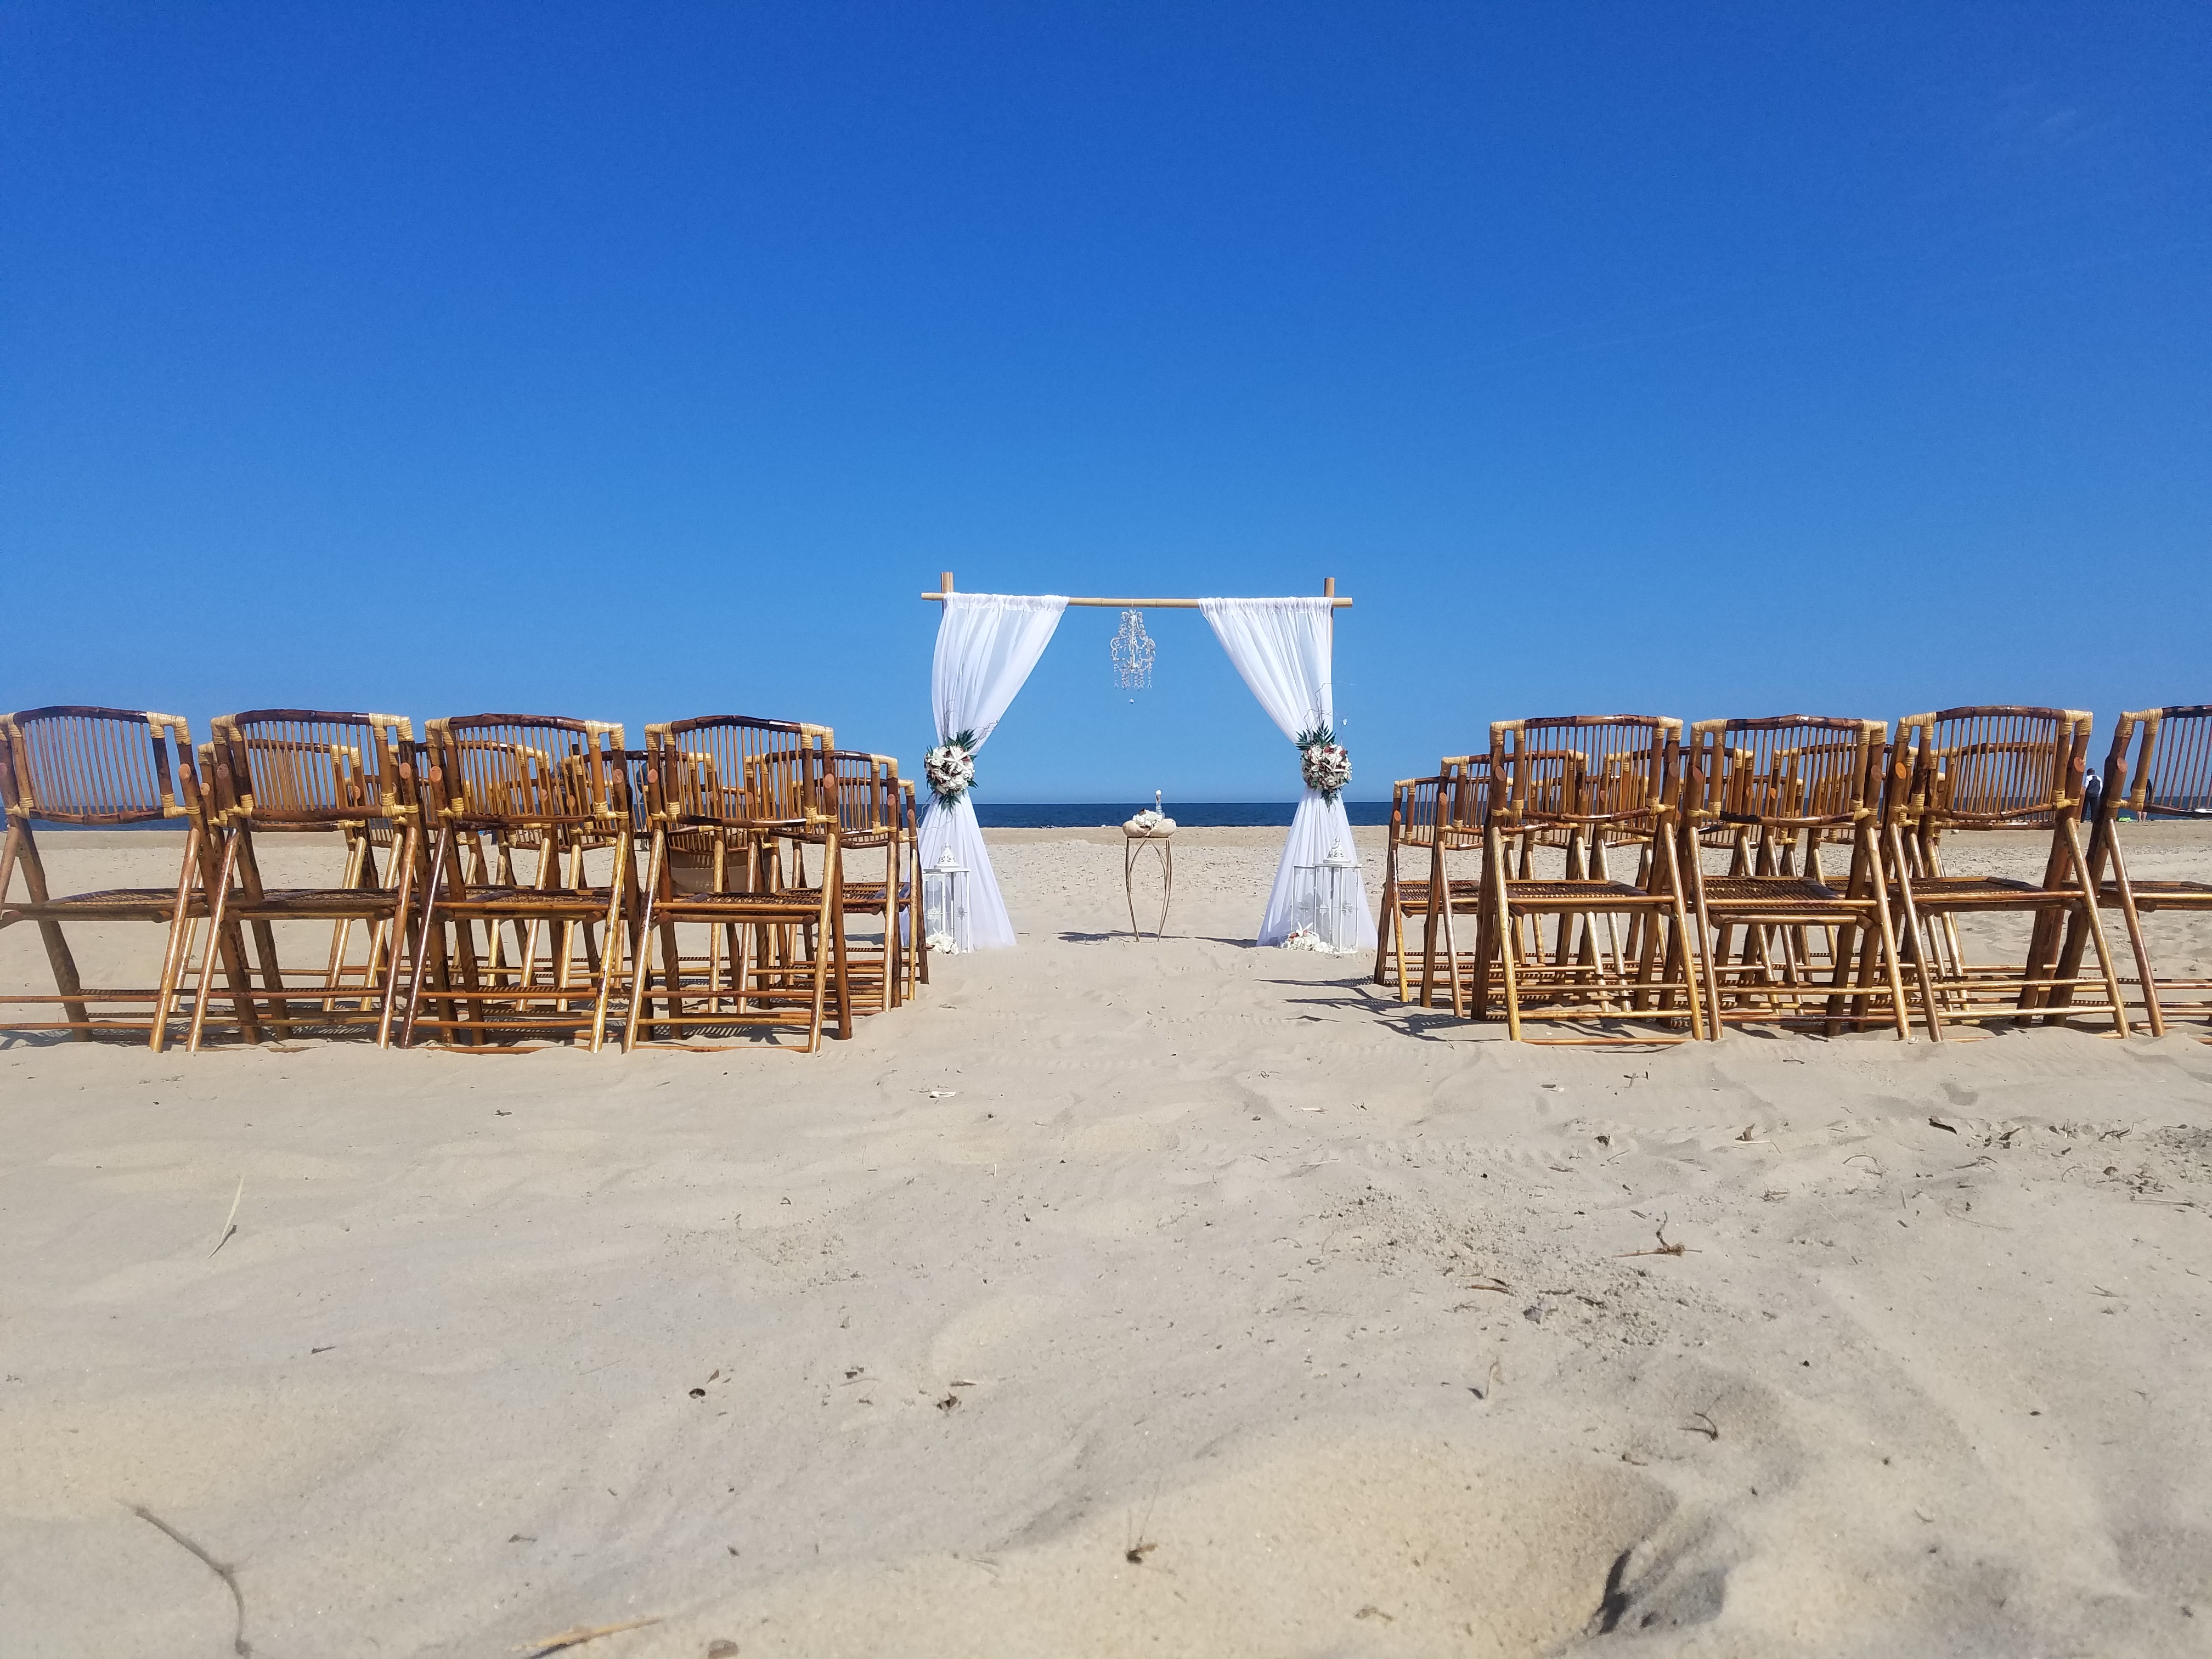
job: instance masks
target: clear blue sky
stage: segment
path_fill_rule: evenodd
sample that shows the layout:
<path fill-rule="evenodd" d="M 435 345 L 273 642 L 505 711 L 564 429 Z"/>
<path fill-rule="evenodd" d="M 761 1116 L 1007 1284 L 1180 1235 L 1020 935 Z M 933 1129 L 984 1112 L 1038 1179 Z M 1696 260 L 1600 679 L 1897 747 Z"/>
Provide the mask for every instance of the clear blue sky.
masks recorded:
<path fill-rule="evenodd" d="M 629 722 L 722 710 L 813 718 L 919 770 L 939 569 L 979 590 L 1190 593 L 1345 591 L 1335 684 L 1363 798 L 1486 739 L 1491 718 L 1580 710 L 1878 714 L 1984 700 L 2116 708 L 2212 698 L 2205 643 L 2212 425 L 2212 10 L 2198 5 L 0 5 L 0 707 L 82 700 L 208 714 L 259 704 L 570 713 Z M 1295 763 L 1194 615 L 1153 611 L 1158 685 L 1133 700 L 1110 683 L 1111 612 L 1073 612 L 981 764 L 983 799 L 1289 798 Z"/>

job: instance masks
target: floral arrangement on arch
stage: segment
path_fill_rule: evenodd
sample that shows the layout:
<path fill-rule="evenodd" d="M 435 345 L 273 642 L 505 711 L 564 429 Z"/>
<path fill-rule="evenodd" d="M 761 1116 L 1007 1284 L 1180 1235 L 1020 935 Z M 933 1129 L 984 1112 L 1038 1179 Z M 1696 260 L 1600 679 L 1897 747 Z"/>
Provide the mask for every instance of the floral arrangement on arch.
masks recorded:
<path fill-rule="evenodd" d="M 1352 769 L 1347 750 L 1337 743 L 1333 727 L 1322 723 L 1298 734 L 1294 741 L 1301 752 L 1302 773 L 1305 785 L 1321 793 L 1325 801 L 1333 805 L 1351 780 Z"/>
<path fill-rule="evenodd" d="M 930 749 L 924 757 L 924 773 L 928 786 L 936 800 L 949 808 L 956 805 L 974 786 L 975 770 L 974 753 L 978 741 L 972 728 L 956 732 L 946 743 Z"/>

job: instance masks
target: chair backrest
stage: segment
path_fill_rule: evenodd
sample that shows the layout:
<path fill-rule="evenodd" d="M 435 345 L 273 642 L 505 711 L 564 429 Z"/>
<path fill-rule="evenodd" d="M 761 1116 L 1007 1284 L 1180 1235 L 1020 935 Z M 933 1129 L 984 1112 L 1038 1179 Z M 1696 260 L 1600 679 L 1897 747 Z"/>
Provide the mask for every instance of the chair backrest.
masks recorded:
<path fill-rule="evenodd" d="M 1676 805 L 1681 721 L 1668 717 L 1607 715 L 1555 717 L 1493 722 L 1491 764 L 1492 812 L 1500 826 L 1518 830 L 1560 826 L 1648 831 Z"/>
<path fill-rule="evenodd" d="M 823 751 L 840 830 L 857 836 L 896 832 L 902 827 L 901 787 L 896 758 L 872 753 L 832 750 Z"/>
<path fill-rule="evenodd" d="M 216 799 L 223 818 L 264 827 L 337 825 L 410 816 L 415 809 L 414 787 L 402 771 L 413 739 L 411 724 L 404 716 L 294 709 L 263 709 L 217 717 L 212 722 Z"/>
<path fill-rule="evenodd" d="M 2019 706 L 1974 706 L 1909 716 L 1899 723 L 1900 756 L 1909 777 L 1905 816 L 1926 829 L 1986 830 L 2048 827 L 2080 811 L 2093 717 L 2083 711 Z"/>
<path fill-rule="evenodd" d="M 620 724 L 556 717 L 497 714 L 432 720 L 427 725 L 428 747 L 441 775 L 425 794 L 448 821 L 479 828 L 501 829 L 562 827 L 604 834 L 624 830 L 620 773 L 623 736 Z"/>
<path fill-rule="evenodd" d="M 2212 817 L 2212 705 L 2184 705 L 2123 714 L 2115 734 L 2114 756 L 2124 757 L 2130 731 L 2140 733 L 2136 757 L 2127 775 L 2125 804 L 2137 817 Z M 2107 790 L 2116 787 L 2116 780 L 2107 778 Z"/>
<path fill-rule="evenodd" d="M 191 809 L 178 798 L 179 779 L 189 776 L 193 752 L 187 724 L 184 718 L 146 711 L 82 706 L 55 706 L 16 712 L 0 718 L 9 763 L 0 775 L 9 817 L 82 825 L 114 825 L 191 817 Z"/>
<path fill-rule="evenodd" d="M 1791 830 L 1847 826 L 1872 813 L 1887 736 L 1887 724 L 1878 720 L 1800 715 L 1706 720 L 1692 726 L 1683 805 L 1692 824 L 1754 825 Z"/>
<path fill-rule="evenodd" d="M 646 729 L 664 813 L 673 819 L 695 824 L 805 823 L 833 816 L 836 808 L 826 778 L 834 738 L 830 727 L 726 714 L 651 725 Z"/>

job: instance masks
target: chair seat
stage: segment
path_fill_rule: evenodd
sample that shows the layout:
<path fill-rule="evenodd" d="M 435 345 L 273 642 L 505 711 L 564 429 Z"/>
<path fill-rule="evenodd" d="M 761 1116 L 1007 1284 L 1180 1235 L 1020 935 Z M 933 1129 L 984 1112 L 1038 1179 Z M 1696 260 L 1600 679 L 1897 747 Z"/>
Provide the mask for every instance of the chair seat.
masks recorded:
<path fill-rule="evenodd" d="M 1609 910 L 1671 905 L 1672 899 L 1665 894 L 1654 895 L 1627 884 L 1600 879 L 1576 880 L 1508 880 L 1506 884 L 1508 902 L 1516 910 L 1561 909 Z"/>
<path fill-rule="evenodd" d="M 1958 907 L 1980 908 L 2038 908 L 2078 900 L 2079 893 L 2069 888 L 2046 889 L 2037 884 L 2009 878 L 1978 876 L 1916 878 L 1910 884 L 1914 902 L 1923 910 Z"/>
<path fill-rule="evenodd" d="M 1705 878 L 1704 884 L 1708 907 L 1732 908 L 1834 910 L 1850 902 L 1844 894 L 1813 878 L 1785 876 L 1721 876 Z"/>
<path fill-rule="evenodd" d="M 176 896 L 175 888 L 104 890 L 37 901 L 26 898 L 9 902 L 0 913 L 0 923 L 24 921 L 58 920 L 98 921 L 170 921 L 173 915 Z M 205 917 L 207 911 L 204 895 L 196 890 L 186 896 L 187 915 L 197 918 Z"/>
<path fill-rule="evenodd" d="M 2148 911 L 2166 908 L 2212 908 L 2212 884 L 2191 881 L 2131 881 L 2130 884 L 2138 909 Z M 2100 888 L 2100 902 L 2104 908 L 2118 908 L 2120 902 L 2118 884 L 2106 883 Z"/>
<path fill-rule="evenodd" d="M 571 910 L 581 915 L 603 915 L 611 902 L 611 890 L 602 888 L 573 889 L 544 889 L 477 885 L 459 896 L 440 896 L 436 908 L 442 913 L 452 914 L 531 915 Z"/>
<path fill-rule="evenodd" d="M 1401 880 L 1396 884 L 1397 902 L 1401 908 L 1424 907 L 1429 902 L 1432 884 L 1427 880 Z M 1446 890 L 1451 900 L 1473 902 L 1480 897 L 1482 885 L 1480 880 L 1453 878 L 1446 884 Z"/>
<path fill-rule="evenodd" d="M 227 914 L 244 917 L 317 920 L 390 916 L 396 908 L 398 893 L 391 889 L 295 889 L 265 890 L 258 901 L 236 893 L 227 904 Z"/>
<path fill-rule="evenodd" d="M 653 911 L 658 920 L 680 915 L 713 916 L 715 920 L 739 920 L 746 917 L 816 919 L 821 908 L 818 890 L 791 889 L 765 893 L 680 893 L 672 898 L 655 900 Z"/>

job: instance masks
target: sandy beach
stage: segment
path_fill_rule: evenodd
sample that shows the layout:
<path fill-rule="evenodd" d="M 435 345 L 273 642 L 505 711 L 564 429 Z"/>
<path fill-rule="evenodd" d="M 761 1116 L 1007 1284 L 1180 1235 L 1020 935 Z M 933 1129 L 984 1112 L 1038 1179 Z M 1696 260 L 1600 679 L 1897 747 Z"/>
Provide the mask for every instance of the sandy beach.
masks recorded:
<path fill-rule="evenodd" d="M 2062 1030 L 1942 1043 L 1745 1035 L 1658 1051 L 1540 1048 L 1387 999 L 1362 961 L 1249 948 L 1282 832 L 1186 830 L 1169 939 L 1129 939 L 1117 835 L 1001 830 L 989 836 L 1023 948 L 939 962 L 924 998 L 812 1057 L 769 1053 L 380 1053 L 358 1042 L 157 1055 L 131 1046 L 11 1041 L 0 1054 L 0 1650 L 10 1657 L 531 1654 L 566 1633 L 654 1620 L 579 1642 L 586 1659 L 787 1655 L 2199 1654 L 2212 1645 L 2212 1050 L 2189 1034 L 2117 1042 Z M 94 834 L 47 839 L 57 886 L 171 878 L 171 837 Z M 2139 877 L 2212 871 L 2212 836 L 2178 829 L 2129 842 Z M 0 975 L 45 989 L 35 933 L 0 936 Z M 2206 939 L 2164 921 L 2178 963 L 2203 961 Z M 1382 830 L 1359 836 L 1378 892 Z"/>

